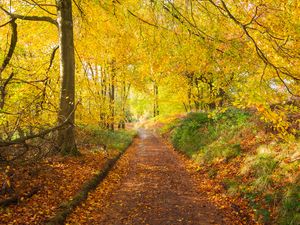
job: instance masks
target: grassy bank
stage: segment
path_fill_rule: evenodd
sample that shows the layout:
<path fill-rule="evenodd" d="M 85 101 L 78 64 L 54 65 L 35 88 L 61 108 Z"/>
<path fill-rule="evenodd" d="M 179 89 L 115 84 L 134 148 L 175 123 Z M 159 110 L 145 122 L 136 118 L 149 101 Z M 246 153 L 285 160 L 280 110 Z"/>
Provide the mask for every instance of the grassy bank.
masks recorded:
<path fill-rule="evenodd" d="M 123 151 L 124 150 L 130 145 L 133 139 L 136 135 L 136 131 L 132 130 L 117 130 L 115 131 L 99 129 L 99 127 L 89 126 L 87 127 L 83 127 L 79 128 L 77 132 L 77 136 L 78 144 L 83 146 L 88 145 L 87 148 L 88 147 L 93 151 L 99 151 L 99 150 L 108 152 L 111 150 Z"/>
<path fill-rule="evenodd" d="M 213 117 L 206 113 L 192 113 L 183 118 L 172 120 L 160 127 L 161 134 L 169 138 L 175 148 L 190 157 L 202 167 L 200 168 L 205 168 L 209 177 L 222 185 L 227 194 L 233 196 L 240 196 L 247 199 L 250 205 L 254 210 L 257 220 L 266 224 L 300 224 L 300 207 L 299 203 L 300 195 L 300 180 L 299 171 L 300 165 L 298 156 L 300 149 L 300 142 L 289 143 L 274 139 L 274 135 L 269 131 L 266 125 L 257 120 L 255 115 L 249 112 L 234 109 L 230 109 L 225 112 L 214 115 Z"/>

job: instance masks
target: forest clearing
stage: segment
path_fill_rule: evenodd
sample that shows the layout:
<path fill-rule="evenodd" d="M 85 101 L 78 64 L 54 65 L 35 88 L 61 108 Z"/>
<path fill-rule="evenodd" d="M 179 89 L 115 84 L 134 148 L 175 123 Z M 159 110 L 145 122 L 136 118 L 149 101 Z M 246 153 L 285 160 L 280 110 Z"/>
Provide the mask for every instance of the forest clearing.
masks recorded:
<path fill-rule="evenodd" d="M 296 0 L 77 0 L 0 0 L 0 224 L 138 224 L 257 224 L 300 225 L 300 72 L 300 2 Z"/>

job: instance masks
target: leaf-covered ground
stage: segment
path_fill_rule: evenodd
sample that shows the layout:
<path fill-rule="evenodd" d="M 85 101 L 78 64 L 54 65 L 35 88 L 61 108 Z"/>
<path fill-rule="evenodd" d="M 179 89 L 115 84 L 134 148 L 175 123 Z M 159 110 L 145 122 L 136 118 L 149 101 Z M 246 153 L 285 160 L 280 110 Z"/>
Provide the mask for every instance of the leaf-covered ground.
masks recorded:
<path fill-rule="evenodd" d="M 208 181 L 205 176 L 197 171 L 197 167 L 164 143 L 161 139 L 146 131 L 141 131 L 140 136 L 128 150 L 108 176 L 99 186 L 95 191 L 90 194 L 86 202 L 82 203 L 67 220 L 67 224 L 254 224 L 253 215 L 242 201 L 236 201 L 224 195 L 220 187 L 215 187 L 214 183 Z"/>
<path fill-rule="evenodd" d="M 35 188 L 39 188 L 38 193 L 27 199 L 23 199 L 16 205 L 12 205 L 2 209 L 0 207 L 0 224 L 27 224 L 31 225 L 36 224 L 44 224 L 45 221 L 54 214 L 60 204 L 66 200 L 70 199 L 81 187 L 84 182 L 92 177 L 95 173 L 97 171 L 101 169 L 107 159 L 105 155 L 101 152 L 93 152 L 89 150 L 80 149 L 83 155 L 80 157 L 75 158 L 71 157 L 52 157 L 42 162 L 28 164 L 27 166 L 14 167 L 10 169 L 13 176 L 11 183 L 14 187 L 15 191 L 12 195 L 18 194 L 20 196 L 30 192 Z M 12 197 L 6 194 L 5 196 L 1 196 L 0 201 Z M 113 157 L 118 151 L 110 153 L 110 157 Z M 5 180 L 2 173 L 0 176 L 0 181 Z"/>

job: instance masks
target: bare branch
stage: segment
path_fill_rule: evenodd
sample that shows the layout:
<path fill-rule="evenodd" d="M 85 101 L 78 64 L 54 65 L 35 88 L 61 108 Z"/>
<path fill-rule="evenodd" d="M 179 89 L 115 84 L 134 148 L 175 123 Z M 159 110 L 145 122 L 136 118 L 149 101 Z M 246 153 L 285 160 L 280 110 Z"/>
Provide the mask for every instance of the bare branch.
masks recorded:
<path fill-rule="evenodd" d="M 13 19 L 8 20 L 10 21 L 3 23 L 5 24 L 0 25 L 0 28 L 5 26 L 12 22 Z"/>
<path fill-rule="evenodd" d="M 290 89 L 286 83 L 281 76 L 281 74 L 289 77 L 295 80 L 300 80 L 300 78 L 297 77 L 291 73 L 285 68 L 281 68 L 277 66 L 272 62 L 269 59 L 262 49 L 259 46 L 257 42 L 252 36 L 249 32 L 248 29 L 247 24 L 244 24 L 237 19 L 230 11 L 226 4 L 223 0 L 220 0 L 222 7 L 219 6 L 211 0 L 208 1 L 212 3 L 212 4 L 220 10 L 226 12 L 227 16 L 237 24 L 243 31 L 253 44 L 256 52 L 259 57 L 263 61 L 265 65 L 268 65 L 275 70 L 276 74 L 279 79 L 284 85 L 289 93 L 292 95 L 297 96 Z"/>
<path fill-rule="evenodd" d="M 15 14 L 11 13 L 5 9 L 1 6 L 0 5 L 0 9 L 3 11 L 12 18 L 14 19 L 18 19 L 32 21 L 37 21 L 48 22 L 56 26 L 57 28 L 58 26 L 58 22 L 52 18 L 51 17 L 43 16 L 31 16 Z"/>
<path fill-rule="evenodd" d="M 72 0 L 75 5 L 80 13 L 82 15 L 80 16 L 85 16 L 85 14 L 81 6 L 74 0 Z"/>
<path fill-rule="evenodd" d="M 129 14 L 133 16 L 144 23 L 145 23 L 156 28 L 160 28 L 158 25 L 151 23 L 143 19 L 135 14 L 130 10 L 128 8 L 127 12 L 128 10 Z"/>
<path fill-rule="evenodd" d="M 48 74 L 53 64 L 53 63 L 55 56 L 56 53 L 59 48 L 59 45 L 58 45 L 54 47 L 50 58 L 50 62 L 48 68 L 46 72 L 46 74 Z"/>
<path fill-rule="evenodd" d="M 30 2 L 27 0 L 21 0 L 23 1 L 30 5 L 39 7 L 40 9 L 48 13 L 48 14 L 56 16 L 56 14 L 51 12 L 43 7 L 47 6 L 45 7 L 54 6 L 56 8 L 58 7 L 55 5 L 45 4 L 41 4 L 35 1 L 36 0 L 31 0 L 31 2 Z"/>

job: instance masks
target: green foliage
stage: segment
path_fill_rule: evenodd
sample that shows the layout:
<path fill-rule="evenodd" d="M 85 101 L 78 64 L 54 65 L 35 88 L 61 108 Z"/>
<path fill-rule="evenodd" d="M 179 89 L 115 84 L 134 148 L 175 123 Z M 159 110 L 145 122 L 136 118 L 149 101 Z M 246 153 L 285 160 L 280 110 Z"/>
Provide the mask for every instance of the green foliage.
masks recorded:
<path fill-rule="evenodd" d="M 208 132 L 205 132 L 209 127 L 212 120 L 208 118 L 208 114 L 204 113 L 191 113 L 180 122 L 179 126 L 174 129 L 171 135 L 171 139 L 173 144 L 175 148 L 182 151 L 188 155 L 191 156 L 197 152 L 200 148 L 204 146 L 209 142 L 211 137 Z"/>
<path fill-rule="evenodd" d="M 222 121 L 228 124 L 234 124 L 238 126 L 240 126 L 244 125 L 251 116 L 252 115 L 248 112 L 240 109 L 234 108 L 229 108 L 223 113 L 217 114 L 216 119 L 218 121 Z"/>
<path fill-rule="evenodd" d="M 104 144 L 110 149 L 116 149 L 120 151 L 124 150 L 125 149 L 129 146 L 132 141 L 132 139 L 135 135 L 136 133 L 132 131 L 124 131 L 122 130 L 118 131 L 102 130 L 98 130 L 95 134 L 102 142 Z"/>
<path fill-rule="evenodd" d="M 237 193 L 239 189 L 239 182 L 237 180 L 233 179 L 224 179 L 223 182 L 224 187 L 228 192 L 228 193 L 233 195 Z"/>
<path fill-rule="evenodd" d="M 299 163 L 285 163 L 283 160 L 289 157 L 291 153 L 296 151 L 298 147 L 294 145 L 289 149 L 290 144 L 273 142 L 267 145 L 265 144 L 259 146 L 256 153 L 249 154 L 243 151 L 242 143 L 248 139 L 243 134 L 248 134 L 257 136 L 257 144 L 261 142 L 265 136 L 261 137 L 257 135 L 260 128 L 255 123 L 250 113 L 238 109 L 230 108 L 225 112 L 219 113 L 191 113 L 185 118 L 164 126 L 164 132 L 171 131 L 171 140 L 175 148 L 185 153 L 199 163 L 207 163 L 212 165 L 208 171 L 208 177 L 215 178 L 218 174 L 218 170 L 210 163 L 220 159 L 226 163 L 235 158 L 244 155 L 245 159 L 239 175 L 247 178 L 246 183 L 240 183 L 238 179 L 225 178 L 222 183 L 229 194 L 235 194 L 239 193 L 247 199 L 254 210 L 257 220 L 263 223 L 269 223 L 274 222 L 271 218 L 271 213 L 276 205 L 279 215 L 274 220 L 281 224 L 299 224 L 300 216 L 300 205 L 299 207 L 300 192 L 299 183 L 289 184 L 285 183 L 278 185 L 278 181 L 290 174 L 295 174 L 299 167 Z M 279 154 L 277 149 L 283 149 Z"/>
<path fill-rule="evenodd" d="M 239 143 L 228 144 L 228 140 L 232 139 L 239 129 L 247 124 L 250 117 L 249 113 L 236 109 L 230 109 L 223 113 L 217 114 L 212 118 L 208 113 L 190 113 L 186 118 L 179 122 L 177 126 L 173 124 L 170 128 L 174 129 L 171 136 L 171 140 L 175 148 L 185 153 L 191 157 L 200 153 L 204 161 L 211 161 L 217 158 L 224 158 L 226 161 L 236 157 L 241 154 L 241 148 Z"/>
<path fill-rule="evenodd" d="M 279 162 L 273 154 L 269 153 L 258 153 L 258 154 L 247 159 L 245 163 L 246 166 L 243 168 L 243 172 L 248 171 L 246 172 L 251 173 L 254 178 L 252 183 L 247 184 L 248 188 L 248 192 L 243 193 L 245 197 L 247 197 L 256 213 L 256 217 L 265 223 L 270 222 L 270 212 L 264 207 L 255 200 L 259 196 L 263 196 L 264 205 L 271 206 L 277 205 L 280 201 L 278 208 L 280 212 L 279 219 L 279 223 L 284 225 L 289 224 L 295 225 L 300 223 L 300 205 L 299 201 L 300 197 L 300 187 L 298 183 L 286 184 L 282 184 L 281 188 L 274 188 L 274 179 L 276 176 L 276 171 L 279 169 L 283 170 L 279 166 Z M 266 190 L 269 190 L 269 193 L 265 194 Z"/>
<path fill-rule="evenodd" d="M 249 202 L 249 204 L 254 211 L 256 220 L 259 221 L 264 224 L 269 224 L 271 219 L 270 216 L 270 211 L 264 207 L 261 201 L 258 201 L 258 198 L 263 194 L 259 191 L 255 191 L 243 190 L 242 192 L 244 196 Z M 266 194 L 265 198 L 269 199 L 265 201 L 267 204 L 267 201 L 271 201 L 271 200 L 273 197 L 273 195 Z"/>
<path fill-rule="evenodd" d="M 119 130 L 115 131 L 107 130 L 100 129 L 99 127 L 89 126 L 90 127 L 85 127 L 83 132 L 88 132 L 89 134 L 84 141 L 91 144 L 105 146 L 109 149 L 112 149 L 122 151 L 124 150 L 131 144 L 132 140 L 136 134 L 136 131 Z"/>
<path fill-rule="evenodd" d="M 213 144 L 202 149 L 203 154 L 203 158 L 204 160 L 209 162 L 215 159 L 216 158 L 224 158 L 225 161 L 229 161 L 229 160 L 234 158 L 240 155 L 241 153 L 241 149 L 239 144 L 236 144 L 230 145 L 224 142 L 217 144 L 216 145 L 214 141 Z"/>
<path fill-rule="evenodd" d="M 248 158 L 246 161 L 245 167 L 242 169 L 242 173 L 251 173 L 254 177 L 255 178 L 253 182 L 252 186 L 254 189 L 263 191 L 272 185 L 273 181 L 272 176 L 274 171 L 277 167 L 278 166 L 278 162 L 272 154 L 268 153 L 260 153 L 256 155 Z"/>
<path fill-rule="evenodd" d="M 259 154 L 254 162 L 253 161 L 252 167 L 252 171 L 254 171 L 256 177 L 266 176 L 272 174 L 277 165 L 277 162 L 271 154 Z"/>
<path fill-rule="evenodd" d="M 262 224 L 266 224 L 270 223 L 270 211 L 264 208 L 259 208 L 261 209 L 256 210 L 256 216 L 257 220 L 261 221 L 264 223 Z"/>
<path fill-rule="evenodd" d="M 300 200 L 299 202 L 300 196 L 300 186 L 299 184 L 295 184 L 289 186 L 284 196 L 283 197 L 281 205 L 281 215 L 280 224 L 286 225 L 284 224 L 295 225 L 300 224 Z"/>
<path fill-rule="evenodd" d="M 162 128 L 161 128 L 159 132 L 161 133 L 159 134 L 163 134 L 161 135 L 165 134 L 174 129 L 179 125 L 177 124 L 181 122 L 180 121 L 179 119 L 175 119 L 170 122 L 165 124 L 164 124 Z"/>

